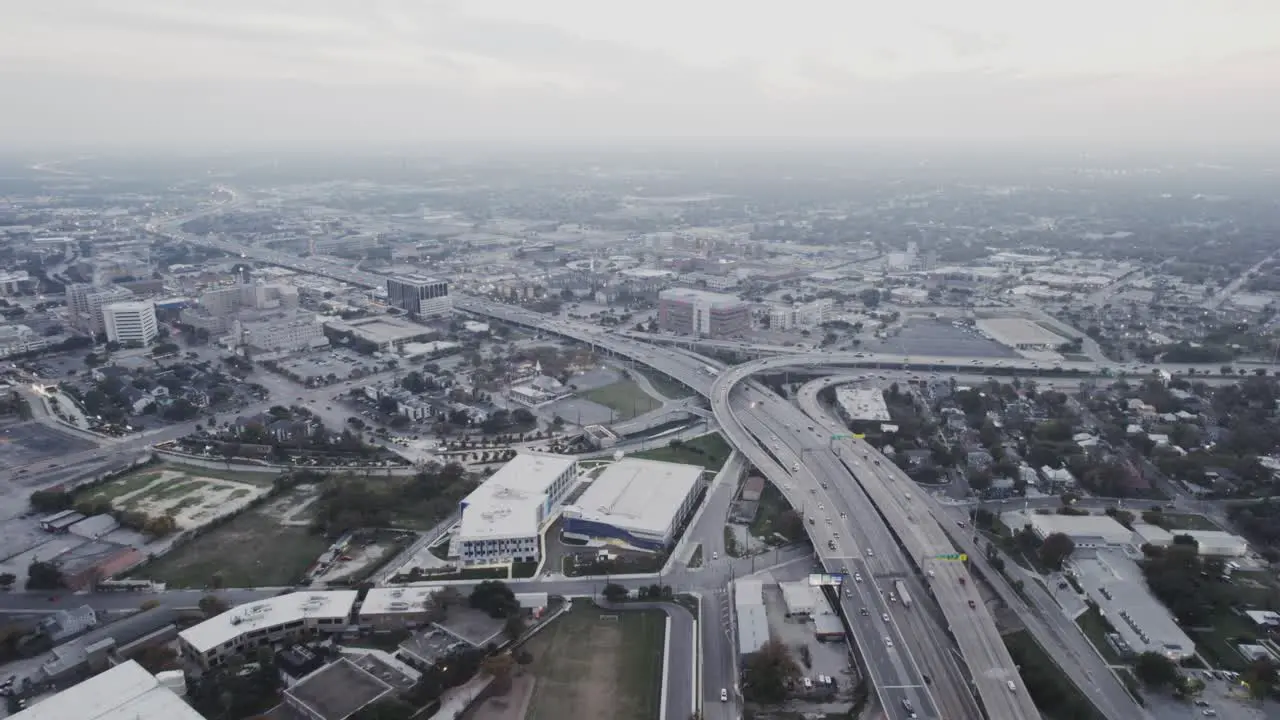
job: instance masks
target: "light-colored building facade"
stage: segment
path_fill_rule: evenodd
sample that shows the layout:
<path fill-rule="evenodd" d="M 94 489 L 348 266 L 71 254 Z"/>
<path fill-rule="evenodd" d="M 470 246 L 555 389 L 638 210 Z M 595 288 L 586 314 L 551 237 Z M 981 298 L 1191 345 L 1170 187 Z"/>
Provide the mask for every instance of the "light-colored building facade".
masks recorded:
<path fill-rule="evenodd" d="M 564 506 L 562 513 L 564 535 L 589 541 L 595 540 L 616 541 L 644 550 L 658 550 L 673 544 L 677 530 L 694 508 L 702 483 L 703 467 L 635 458 L 625 458 L 606 467 L 573 504 Z"/>
<path fill-rule="evenodd" d="M 417 275 L 387 278 L 386 285 L 388 304 L 404 310 L 411 315 L 425 317 L 450 313 L 452 306 L 448 281 Z"/>
<path fill-rule="evenodd" d="M 48 345 L 48 339 L 36 333 L 29 326 L 18 324 L 12 325 L 0 325 L 0 358 L 5 358 L 29 351 L 42 349 Z"/>
<path fill-rule="evenodd" d="M 569 456 L 527 452 L 519 454 L 501 468 L 461 502 L 462 521 L 454 539 L 454 547 L 461 563 L 466 566 L 500 565 L 515 562 L 538 562 L 541 557 L 541 533 L 554 518 L 560 503 L 579 479 L 578 460 Z"/>
<path fill-rule="evenodd" d="M 734 296 L 692 289 L 673 288 L 659 292 L 659 325 L 662 330 L 679 334 L 713 338 L 739 336 L 750 331 L 750 311 L 747 303 Z"/>
<path fill-rule="evenodd" d="M 159 333 L 154 304 L 148 301 L 139 302 L 119 302 L 104 306 L 102 310 L 104 328 L 109 341 L 127 345 L 145 346 L 153 343 Z"/>
<path fill-rule="evenodd" d="M 341 633 L 351 627 L 353 610 L 359 592 L 342 590 L 297 592 L 270 598 L 236 607 L 179 633 L 180 648 L 183 656 L 207 669 L 223 665 L 228 659 L 259 647 L 286 640 L 296 640 L 324 633 Z"/>
<path fill-rule="evenodd" d="M 231 335 L 234 345 L 268 353 L 286 353 L 310 350 L 327 346 L 329 342 L 323 331 L 323 326 L 314 313 L 298 313 L 257 321 L 234 321 Z"/>

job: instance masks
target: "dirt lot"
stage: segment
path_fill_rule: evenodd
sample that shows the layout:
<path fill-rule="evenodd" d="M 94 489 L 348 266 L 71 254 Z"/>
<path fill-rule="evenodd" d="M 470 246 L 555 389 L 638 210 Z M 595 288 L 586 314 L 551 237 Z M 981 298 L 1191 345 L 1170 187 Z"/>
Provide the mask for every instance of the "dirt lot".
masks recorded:
<path fill-rule="evenodd" d="M 310 489 L 301 488 L 263 506 L 247 511 L 188 543 L 176 548 L 137 572 L 135 576 L 167 583 L 172 587 L 204 587 L 218 574 L 226 587 L 269 587 L 288 586 L 298 582 L 329 544 L 323 536 L 311 533 L 305 523 L 298 521 L 297 508 L 309 503 L 314 496 Z"/>
<path fill-rule="evenodd" d="M 535 658 L 532 667 L 537 681 L 524 720 L 563 720 L 567 718 L 613 718 L 617 720 L 653 720 L 659 716 L 663 633 L 665 618 L 661 612 L 638 611 L 610 613 L 578 600 L 575 608 L 529 642 L 527 648 Z"/>
<path fill-rule="evenodd" d="M 139 511 L 149 516 L 173 515 L 179 529 L 189 529 L 199 527 L 219 517 L 236 511 L 266 492 L 266 487 L 205 476 L 199 469 L 150 468 L 112 481 L 84 493 L 87 497 L 108 499 L 115 509 Z"/>

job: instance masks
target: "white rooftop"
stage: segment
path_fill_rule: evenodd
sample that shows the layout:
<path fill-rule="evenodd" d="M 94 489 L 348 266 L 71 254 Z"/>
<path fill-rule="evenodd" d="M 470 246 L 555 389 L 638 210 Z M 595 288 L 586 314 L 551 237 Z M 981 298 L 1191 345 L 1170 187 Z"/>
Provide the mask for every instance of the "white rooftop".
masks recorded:
<path fill-rule="evenodd" d="M 161 685 L 157 679 L 134 661 L 128 661 L 69 688 L 23 711 L 11 716 L 12 720 L 203 720 L 202 716 L 171 690 Z"/>
<path fill-rule="evenodd" d="M 527 537 L 539 533 L 539 520 L 538 509 L 545 503 L 547 493 L 554 480 L 577 465 L 576 457 L 562 455 L 528 452 L 521 452 L 505 464 L 492 476 L 486 480 L 463 500 L 463 516 L 457 535 L 461 539 L 504 538 Z"/>
<path fill-rule="evenodd" d="M 660 292 L 659 296 L 660 300 L 671 300 L 694 303 L 703 303 L 713 308 L 734 307 L 746 304 L 738 296 L 690 288 L 670 288 Z"/>
<path fill-rule="evenodd" d="M 660 535 L 666 532 L 673 518 L 700 480 L 704 469 L 700 466 L 634 458 L 625 458 L 606 467 L 575 502 L 573 507 L 583 518 L 607 523 L 615 527 L 644 533 Z"/>
<path fill-rule="evenodd" d="M 192 647 L 202 653 L 254 630 L 274 627 L 289 622 L 311 618 L 343 619 L 349 616 L 358 594 L 356 590 L 296 592 L 241 605 L 181 632 L 179 636 Z"/>
<path fill-rule="evenodd" d="M 1157 652 L 1177 660 L 1195 653 L 1195 644 L 1180 627 L 1167 608 L 1149 593 L 1139 566 L 1119 551 L 1099 551 L 1094 557 L 1071 558 L 1070 564 L 1083 588 L 1111 624 L 1136 653 Z"/>
<path fill-rule="evenodd" d="M 443 586 L 425 586 L 423 587 L 382 587 L 370 589 L 361 605 L 360 617 L 392 614 L 422 612 L 433 593 L 441 590 Z"/>
<path fill-rule="evenodd" d="M 838 387 L 835 392 L 836 400 L 849 419 L 885 422 L 892 420 L 882 392 L 879 388 L 866 388 Z"/>
<path fill-rule="evenodd" d="M 1006 526 L 1015 531 L 1030 523 L 1040 538 L 1055 533 L 1062 533 L 1076 540 L 1097 538 L 1110 545 L 1125 545 L 1134 544 L 1134 533 L 1109 516 L 1103 515 L 1074 516 L 1053 514 L 1045 515 L 1034 513 L 1028 514 L 1020 511 L 1001 514 L 1001 520 Z"/>

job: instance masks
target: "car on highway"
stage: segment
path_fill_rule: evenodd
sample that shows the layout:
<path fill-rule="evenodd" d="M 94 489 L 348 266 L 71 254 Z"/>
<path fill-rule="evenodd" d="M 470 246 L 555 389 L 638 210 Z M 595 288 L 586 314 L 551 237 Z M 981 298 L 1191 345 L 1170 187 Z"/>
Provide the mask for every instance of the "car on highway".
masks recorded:
<path fill-rule="evenodd" d="M 885 614 L 882 614 L 882 621 L 886 623 L 890 621 L 890 617 L 887 613 L 883 613 Z"/>
<path fill-rule="evenodd" d="M 863 616 L 868 616 L 869 614 L 869 610 L 865 607 L 860 609 L 860 615 Z"/>
<path fill-rule="evenodd" d="M 861 583 L 862 581 L 862 577 L 859 573 L 855 573 L 854 576 L 855 582 Z"/>
<path fill-rule="evenodd" d="M 884 640 L 886 647 L 890 648 L 894 647 L 894 644 L 891 638 L 886 636 Z"/>
<path fill-rule="evenodd" d="M 968 602 L 969 607 L 972 609 L 976 609 L 976 602 L 973 600 L 971 598 Z"/>
<path fill-rule="evenodd" d="M 852 598 L 852 591 L 846 588 L 844 592 L 845 597 L 848 598 Z"/>
<path fill-rule="evenodd" d="M 843 519 L 847 519 L 847 513 L 843 511 L 840 513 L 840 517 Z"/>
<path fill-rule="evenodd" d="M 872 549 L 868 548 L 866 551 L 867 556 L 872 557 L 873 557 L 875 553 Z"/>
<path fill-rule="evenodd" d="M 914 710 L 913 704 L 907 698 L 903 698 L 901 702 L 904 710 L 908 713 L 908 718 L 916 718 L 917 716 Z"/>
<path fill-rule="evenodd" d="M 728 702 L 728 696 L 727 689 L 722 688 L 720 692 L 720 698 L 721 702 Z"/>

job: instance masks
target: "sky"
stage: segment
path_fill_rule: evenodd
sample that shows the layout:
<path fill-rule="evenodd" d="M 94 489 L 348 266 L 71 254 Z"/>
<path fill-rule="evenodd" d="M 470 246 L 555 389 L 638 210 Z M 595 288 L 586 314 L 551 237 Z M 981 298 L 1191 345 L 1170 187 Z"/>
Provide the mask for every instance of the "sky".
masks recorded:
<path fill-rule="evenodd" d="M 464 0 L 5 0 L 0 36 L 0 148 L 12 150 L 68 147 L 345 148 L 493 143 L 606 144 L 648 140 L 698 144 L 807 143 L 1069 144 L 1155 147 L 1280 145 L 1280 11 L 1278 0 L 680 0 Z"/>

